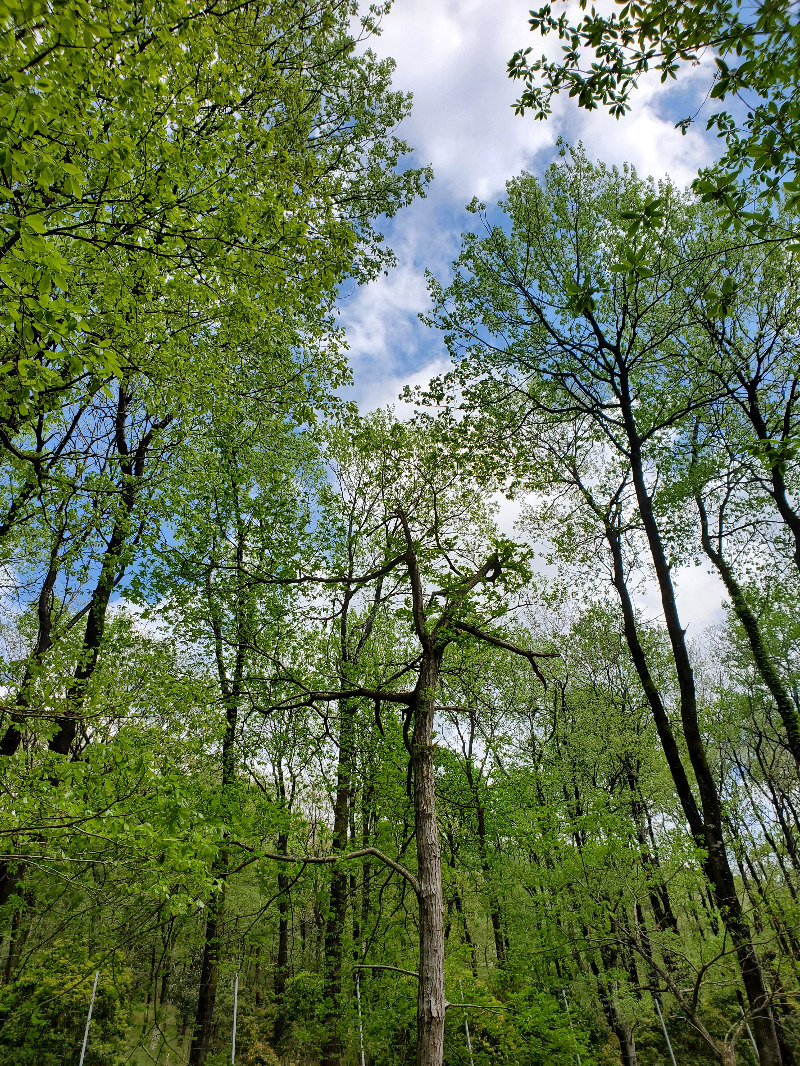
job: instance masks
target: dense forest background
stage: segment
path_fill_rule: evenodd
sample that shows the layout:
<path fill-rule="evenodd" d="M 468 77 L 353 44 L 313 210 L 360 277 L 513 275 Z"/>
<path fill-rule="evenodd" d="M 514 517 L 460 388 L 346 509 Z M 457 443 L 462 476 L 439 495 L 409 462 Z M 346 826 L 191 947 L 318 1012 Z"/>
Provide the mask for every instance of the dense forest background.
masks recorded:
<path fill-rule="evenodd" d="M 558 93 L 624 118 L 641 78 L 715 58 L 703 120 L 716 135 L 719 158 L 686 189 L 594 161 L 581 146 L 562 143 L 548 168 L 510 177 L 499 205 L 470 204 L 473 224 L 447 277 L 429 275 L 425 325 L 450 353 L 447 371 L 405 394 L 404 413 L 361 410 L 341 397 L 352 374 L 338 312 L 343 286 L 364 285 L 393 267 L 380 227 L 424 192 L 432 176 L 396 133 L 412 102 L 391 86 L 393 66 L 370 47 L 388 9 L 335 0 L 1 0 L 0 5 L 0 643 L 0 1065 L 484 1066 L 674 1066 L 710 1062 L 792 1066 L 800 1060 L 800 243 L 798 182 L 800 27 L 794 3 L 640 3 L 531 13 L 532 41 L 509 60 L 521 123 L 547 118 Z M 720 622 L 699 632 L 682 617 L 673 574 L 693 565 L 715 573 L 727 597 Z M 512 532 L 500 517 L 509 499 L 521 515 Z M 538 59 L 539 34 L 560 46 Z"/>

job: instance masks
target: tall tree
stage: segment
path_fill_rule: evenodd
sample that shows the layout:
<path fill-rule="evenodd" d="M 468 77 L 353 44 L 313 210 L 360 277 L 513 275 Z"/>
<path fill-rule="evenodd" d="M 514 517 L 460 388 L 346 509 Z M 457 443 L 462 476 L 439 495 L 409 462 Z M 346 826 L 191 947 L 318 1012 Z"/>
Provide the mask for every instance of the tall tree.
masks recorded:
<path fill-rule="evenodd" d="M 389 88 L 392 65 L 356 44 L 376 29 L 372 14 L 361 18 L 350 0 L 317 4 L 181 3 L 147 0 L 131 4 L 11 4 L 2 12 L 2 218 L 3 390 L 0 422 L 5 448 L 38 417 L 114 374 L 155 367 L 191 367 L 198 328 L 231 320 L 253 333 L 290 287 L 321 297 L 355 266 L 367 273 L 379 263 L 371 220 L 402 205 L 419 187 L 419 171 L 394 172 L 407 147 L 391 133 L 409 103 Z"/>
<path fill-rule="evenodd" d="M 655 191 L 634 176 L 592 166 L 579 150 L 551 168 L 542 184 L 527 175 L 510 183 L 506 210 L 512 230 L 492 226 L 485 237 L 467 236 L 454 281 L 446 292 L 434 287 L 438 322 L 444 329 L 459 365 L 454 374 L 466 394 L 466 403 L 489 413 L 500 408 L 500 422 L 516 424 L 528 417 L 552 420 L 555 432 L 578 417 L 590 427 L 596 446 L 607 450 L 629 479 L 658 589 L 677 681 L 682 732 L 700 802 L 696 800 L 642 658 L 642 682 L 651 699 L 688 824 L 697 843 L 721 913 L 736 948 L 762 1062 L 779 1066 L 781 1058 L 765 975 L 737 891 L 725 843 L 722 802 L 702 733 L 697 689 L 685 629 L 681 624 L 667 540 L 659 518 L 653 452 L 661 438 L 679 429 L 691 412 L 707 407 L 714 398 L 713 383 L 699 374 L 688 380 L 670 351 L 694 341 L 685 292 L 705 286 L 704 277 L 691 273 L 682 252 L 700 218 L 668 185 L 658 190 L 663 224 L 630 240 L 628 219 L 653 211 Z M 624 583 L 615 576 L 615 585 L 625 607 Z M 629 626 L 631 651 L 638 654 L 633 626 Z"/>

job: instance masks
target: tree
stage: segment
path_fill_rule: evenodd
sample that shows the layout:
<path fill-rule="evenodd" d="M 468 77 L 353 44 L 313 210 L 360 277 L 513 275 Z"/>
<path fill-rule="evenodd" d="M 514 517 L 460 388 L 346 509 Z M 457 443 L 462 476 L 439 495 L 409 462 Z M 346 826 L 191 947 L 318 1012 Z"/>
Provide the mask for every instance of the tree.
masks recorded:
<path fill-rule="evenodd" d="M 345 445 L 354 469 L 347 479 L 357 487 L 343 526 L 358 544 L 364 533 L 351 522 L 361 495 L 373 495 L 363 482 L 364 468 L 370 468 L 380 506 L 374 525 L 380 532 L 383 558 L 364 575 L 329 575 L 319 583 L 343 586 L 346 600 L 354 591 L 389 577 L 406 593 L 402 611 L 413 636 L 407 661 L 376 683 L 318 692 L 291 672 L 301 685 L 295 706 L 363 698 L 399 704 L 404 710 L 403 736 L 409 755 L 408 786 L 413 798 L 417 875 L 394 864 L 413 888 L 419 905 L 419 954 L 416 1053 L 417 1066 L 442 1066 L 445 1028 L 444 917 L 441 852 L 435 789 L 434 724 L 442 665 L 448 648 L 459 639 L 475 639 L 524 657 L 538 673 L 538 654 L 512 644 L 502 635 L 474 625 L 473 618 L 485 615 L 496 596 L 488 590 L 502 578 L 511 589 L 526 572 L 510 544 L 495 536 L 463 477 L 457 478 L 443 462 L 448 439 L 430 427 L 407 428 L 387 418 L 374 418 L 352 433 L 356 447 Z M 458 536 L 458 524 L 474 513 L 477 520 L 473 536 Z M 416 679 L 412 689 L 397 691 L 395 682 L 409 673 Z M 341 553 L 351 566 L 355 548 L 348 543 Z M 344 831 L 334 825 L 336 848 L 342 847 Z M 337 797 L 341 790 L 342 758 L 340 745 Z M 334 897 L 331 914 L 342 914 Z M 352 740 L 348 737 L 345 757 L 349 760 Z"/>
<path fill-rule="evenodd" d="M 96 965 L 99 972 L 92 1013 L 91 1038 L 87 1046 L 85 1062 L 90 1066 L 113 1061 L 125 1050 L 124 1038 L 128 1020 L 130 985 L 130 975 L 124 967 L 89 957 L 79 944 L 69 945 L 59 944 L 53 951 L 41 957 L 25 976 L 0 990 L 0 1018 L 3 1024 L 0 1039 L 0 1063 L 19 1063 L 23 1066 L 56 1066 L 73 1058 L 80 1051 Z"/>
<path fill-rule="evenodd" d="M 640 647 L 625 577 L 617 568 L 613 580 L 625 615 L 629 645 L 650 701 L 684 812 L 738 956 L 762 1062 L 782 1063 L 764 973 L 737 893 L 724 839 L 723 809 L 700 724 L 698 696 L 685 630 L 680 621 L 668 547 L 656 500 L 659 489 L 652 458 L 659 441 L 678 431 L 690 414 L 708 407 L 715 395 L 712 381 L 698 373 L 688 380 L 671 351 L 695 341 L 685 295 L 704 287 L 704 277 L 690 272 L 682 252 L 700 218 L 687 202 L 665 184 L 659 191 L 664 221 L 629 245 L 627 217 L 645 211 L 657 198 L 633 176 L 591 166 L 580 151 L 550 169 L 543 185 L 527 175 L 509 184 L 510 234 L 496 225 L 483 238 L 467 235 L 454 281 L 447 292 L 433 285 L 436 322 L 446 331 L 451 352 L 460 363 L 453 375 L 465 395 L 465 404 L 516 428 L 528 418 L 536 423 L 535 435 L 559 442 L 564 427 L 582 423 L 584 439 L 608 454 L 622 487 L 629 480 L 641 530 L 659 591 L 678 688 L 682 732 L 699 797 L 696 801 L 670 726 Z M 621 564 L 613 518 L 618 492 L 600 507 L 610 548 Z M 592 482 L 570 468 L 569 453 L 561 462 L 584 497 L 593 500 Z"/>
<path fill-rule="evenodd" d="M 357 47 L 351 30 L 357 9 L 347 0 L 316 6 L 161 2 L 126 4 L 57 3 L 51 7 L 35 2 L 5 6 L 0 16 L 2 39 L 2 244 L 3 396 L 0 416 L 4 445 L 74 396 L 93 392 L 119 371 L 170 374 L 192 363 L 198 333 L 207 328 L 255 332 L 290 288 L 322 298 L 353 268 L 367 274 L 382 262 L 370 221 L 380 212 L 392 213 L 420 189 L 420 171 L 394 172 L 407 147 L 390 132 L 407 109 L 408 100 L 388 89 L 392 65 Z M 360 22 L 365 37 L 376 27 L 369 15 Z"/>
<path fill-rule="evenodd" d="M 391 214 L 423 187 L 426 172 L 396 169 L 407 147 L 392 134 L 409 101 L 389 88 L 392 65 L 355 46 L 351 3 L 333 3 L 320 8 L 242 6 L 146 4 L 135 9 L 59 5 L 51 12 L 37 6 L 5 11 L 7 120 L 11 150 L 4 210 L 10 233 L 4 248 L 8 386 L 0 436 L 5 461 L 0 538 L 4 560 L 23 558 L 26 580 L 21 597 L 36 603 L 39 624 L 3 725 L 2 753 L 11 757 L 21 744 L 23 724 L 42 714 L 42 690 L 55 692 L 57 732 L 47 740 L 60 755 L 73 754 L 88 690 L 103 649 L 103 635 L 112 598 L 158 537 L 178 455 L 191 450 L 207 419 L 253 396 L 309 423 L 347 373 L 330 315 L 338 284 L 348 273 L 363 280 L 391 259 L 373 225 L 376 215 Z M 46 676 L 56 650 L 78 624 L 85 628 L 67 679 Z M 85 130 L 78 100 L 87 102 L 98 125 Z M 14 889 L 0 864 L 0 900 Z M 370 15 L 360 25 L 365 36 L 376 29 Z"/>
<path fill-rule="evenodd" d="M 159 603 L 159 616 L 183 632 L 186 639 L 202 647 L 213 668 L 220 712 L 218 789 L 213 803 L 218 824 L 218 841 L 210 872 L 213 888 L 206 915 L 197 1008 L 189 1057 L 190 1066 L 203 1066 L 211 1046 L 220 960 L 220 942 L 231 873 L 241 862 L 242 836 L 247 834 L 247 802 L 243 793 L 244 733 L 248 715 L 266 702 L 255 656 L 260 643 L 280 642 L 280 631 L 291 622 L 291 605 L 286 586 L 278 580 L 302 553 L 306 519 L 302 504 L 303 492 L 314 479 L 315 449 L 289 418 L 272 417 L 254 403 L 217 420 L 191 458 L 171 498 L 177 514 L 170 541 L 162 546 L 159 561 L 140 587 Z"/>

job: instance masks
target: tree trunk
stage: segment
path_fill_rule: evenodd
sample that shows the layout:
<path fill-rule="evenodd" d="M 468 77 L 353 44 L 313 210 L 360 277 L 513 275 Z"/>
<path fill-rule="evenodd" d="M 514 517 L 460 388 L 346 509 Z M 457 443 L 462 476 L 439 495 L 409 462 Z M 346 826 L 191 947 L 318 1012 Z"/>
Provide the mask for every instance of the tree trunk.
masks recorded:
<path fill-rule="evenodd" d="M 358 964 L 361 960 L 361 947 L 363 932 L 360 920 L 360 909 L 358 904 L 359 894 L 359 878 L 354 870 L 349 876 L 349 897 L 352 909 L 352 959 L 354 964 Z M 352 792 L 350 798 L 350 841 L 354 842 L 356 838 L 355 802 L 356 798 L 355 792 Z"/>
<path fill-rule="evenodd" d="M 221 921 L 224 915 L 225 899 L 227 885 L 224 872 L 227 867 L 227 854 L 221 853 L 215 867 L 217 872 L 221 873 L 219 891 L 210 904 L 206 922 L 198 1001 L 188 1066 L 203 1066 L 208 1054 L 213 1033 L 215 1003 L 219 973 L 219 938 Z"/>
<path fill-rule="evenodd" d="M 453 907 L 459 920 L 465 945 L 469 948 L 471 969 L 473 977 L 477 978 L 478 970 L 475 944 L 470 932 L 460 890 L 456 882 L 456 864 L 454 836 L 451 829 L 447 834 L 450 856 L 448 864 L 452 872 L 453 881 L 455 885 L 451 898 Z M 450 920 L 448 914 L 448 925 Z"/>
<path fill-rule="evenodd" d="M 8 942 L 8 952 L 5 963 L 4 974 L 4 984 L 9 984 L 13 978 L 17 956 L 19 952 L 20 929 L 21 923 L 21 908 L 17 907 L 13 911 L 10 928 Z"/>
<path fill-rule="evenodd" d="M 764 486 L 769 492 L 784 523 L 790 532 L 794 543 L 793 557 L 796 567 L 800 572 L 800 513 L 792 506 L 790 494 L 786 482 L 786 456 L 775 452 L 769 447 L 773 442 L 759 402 L 757 382 L 751 380 L 745 384 L 746 401 L 741 405 L 749 417 L 760 443 L 767 446 L 765 450 L 766 463 L 768 470 L 769 486 Z"/>
<path fill-rule="evenodd" d="M 340 1033 L 343 949 L 343 934 L 345 926 L 348 890 L 348 874 L 334 865 L 331 879 L 329 905 L 325 929 L 325 976 L 324 993 L 325 1013 L 324 1018 L 325 1038 L 322 1051 L 322 1066 L 341 1066 L 342 1044 Z M 339 746 L 332 846 L 334 854 L 344 852 L 347 847 L 351 782 L 354 751 L 355 707 L 353 703 L 342 701 L 340 708 Z"/>
<path fill-rule="evenodd" d="M 67 690 L 66 703 L 66 713 L 56 718 L 57 730 L 47 745 L 50 750 L 64 756 L 68 755 L 75 739 L 89 684 L 98 664 L 111 594 L 123 568 L 120 559 L 127 537 L 136 494 L 135 486 L 131 484 L 124 489 L 122 496 L 123 500 L 122 513 L 116 521 L 105 553 L 99 579 L 93 591 L 81 648 L 79 652 L 72 680 Z"/>
<path fill-rule="evenodd" d="M 162 974 L 161 979 L 158 997 L 158 1008 L 161 1013 L 162 1019 L 165 1018 L 166 1008 L 168 1000 L 171 978 L 171 957 L 168 956 L 165 962 L 165 966 Z"/>
<path fill-rule="evenodd" d="M 374 781 L 372 768 L 370 764 L 368 777 L 364 784 L 361 803 L 362 809 L 361 842 L 362 849 L 371 845 L 371 833 L 373 813 L 374 791 Z M 360 923 L 362 932 L 362 938 L 366 937 L 368 932 L 372 908 L 372 865 L 368 862 L 364 862 L 362 868 L 361 913 Z M 369 971 L 363 971 L 360 976 L 362 989 L 369 978 Z M 360 943 L 358 947 L 361 952 Z"/>
<path fill-rule="evenodd" d="M 441 665 L 445 650 L 452 639 L 452 627 L 456 614 L 469 592 L 485 582 L 495 580 L 501 569 L 497 556 L 491 556 L 482 567 L 461 582 L 457 594 L 451 589 L 447 605 L 429 632 L 425 617 L 426 605 L 422 579 L 408 522 L 403 510 L 395 512 L 403 527 L 407 549 L 405 556 L 408 565 L 415 630 L 421 645 L 419 672 L 409 705 L 413 718 L 413 732 L 410 744 L 417 859 L 418 868 L 416 889 L 419 906 L 419 951 L 416 1066 L 442 1066 L 444 1053 L 445 1011 L 444 957 L 445 953 L 441 849 L 437 822 L 433 733 L 436 695 Z M 461 622 L 458 627 L 491 644 L 498 644 L 533 661 L 529 653 Z"/>
<path fill-rule="evenodd" d="M 24 713 L 30 706 L 30 699 L 37 675 L 43 660 L 53 643 L 53 591 L 58 575 L 57 563 L 59 550 L 64 538 L 64 531 L 60 530 L 55 538 L 51 549 L 49 569 L 42 584 L 37 606 L 37 616 L 38 624 L 36 640 L 23 677 L 14 705 L 19 711 L 11 713 L 11 724 L 0 742 L 0 755 L 9 757 L 15 754 L 22 739 L 22 726 L 24 722 Z"/>
<path fill-rule="evenodd" d="M 163 428 L 171 422 L 171 417 L 144 433 L 133 451 L 125 437 L 125 425 L 128 409 L 133 398 L 121 385 L 119 389 L 116 436 L 116 446 L 120 461 L 121 478 L 120 503 L 102 561 L 99 576 L 91 597 L 83 639 L 66 699 L 66 713 L 56 718 L 58 728 L 48 745 L 50 750 L 64 756 L 68 754 L 75 739 L 89 684 L 99 661 L 111 594 L 127 569 L 126 551 L 132 530 L 132 520 L 138 495 L 142 485 L 150 446 L 157 428 Z"/>
<path fill-rule="evenodd" d="M 783 1066 L 764 976 L 737 893 L 723 838 L 721 803 L 698 721 L 696 689 L 684 631 L 680 623 L 671 571 L 646 485 L 641 447 L 626 393 L 623 408 L 630 449 L 631 471 L 641 518 L 658 582 L 663 610 L 679 686 L 681 719 L 684 735 L 701 802 L 703 838 L 706 852 L 705 871 L 713 888 L 717 906 L 735 948 L 751 1013 L 761 1066 Z"/>
<path fill-rule="evenodd" d="M 800 766 L 800 716 L 782 682 L 764 642 L 756 615 L 750 608 L 746 597 L 722 551 L 721 533 L 715 548 L 710 535 L 707 514 L 701 495 L 697 492 L 695 500 L 700 518 L 701 541 L 704 552 L 718 571 L 728 593 L 734 611 L 746 634 L 756 668 L 774 700 L 785 729 L 789 748 L 797 765 Z"/>
<path fill-rule="evenodd" d="M 437 823 L 433 747 L 433 731 L 436 691 L 443 650 L 429 646 L 424 648 L 415 695 L 412 747 L 412 765 L 419 892 L 419 965 L 416 1066 L 442 1066 L 444 1050 L 445 1014 L 446 1007 L 444 981 L 444 909 L 441 866 L 441 848 Z"/>
<path fill-rule="evenodd" d="M 638 1066 L 638 1059 L 634 1034 L 631 1026 L 618 1022 L 615 1027 L 615 1032 L 619 1042 L 622 1066 Z"/>
<path fill-rule="evenodd" d="M 253 966 L 253 982 L 254 1004 L 257 1011 L 261 1008 L 261 946 L 260 944 L 255 947 Z"/>
<path fill-rule="evenodd" d="M 490 913 L 498 967 L 502 970 L 506 963 L 506 954 L 503 936 L 503 928 L 499 898 L 494 886 L 491 868 L 489 860 L 486 840 L 485 809 L 480 800 L 477 793 L 477 788 L 473 785 L 476 809 L 479 852 L 481 860 L 481 865 L 489 897 Z"/>
<path fill-rule="evenodd" d="M 276 1012 L 274 1030 L 274 1039 L 276 1048 L 281 1047 L 286 1034 L 287 1022 L 285 1006 L 285 994 L 288 975 L 290 901 L 289 897 L 290 877 L 281 867 L 278 873 L 278 937 L 277 954 L 274 975 L 274 989 L 276 1005 Z M 278 836 L 278 853 L 288 854 L 288 833 L 284 832 Z"/>
<path fill-rule="evenodd" d="M 198 1000 L 188 1066 L 204 1066 L 213 1032 L 215 1000 L 219 974 L 219 941 L 224 914 L 227 886 L 228 852 L 222 847 L 212 867 L 218 889 L 210 904 L 206 923 Z M 220 616 L 211 585 L 211 571 L 209 568 L 206 591 L 211 626 L 214 637 L 218 678 L 225 708 L 226 720 L 222 743 L 221 762 L 222 766 L 221 785 L 223 804 L 237 777 L 235 750 L 239 703 L 244 672 L 246 640 L 249 636 L 247 611 L 242 598 L 237 603 L 237 646 L 232 679 L 228 673 L 224 659 L 224 646 Z M 244 550 L 244 538 L 240 528 L 237 550 L 237 563 L 240 567 Z"/>
<path fill-rule="evenodd" d="M 464 942 L 469 950 L 470 956 L 470 966 L 473 977 L 477 979 L 478 973 L 478 967 L 476 949 L 475 944 L 470 931 L 460 892 L 456 891 L 453 897 L 453 903 L 460 922 Z"/>
<path fill-rule="evenodd" d="M 691 833 L 699 847 L 704 845 L 703 823 L 681 756 L 670 722 L 657 685 L 651 674 L 645 651 L 640 641 L 634 608 L 627 585 L 619 530 L 607 521 L 605 531 L 613 562 L 613 583 L 618 595 L 622 612 L 624 632 L 633 663 L 654 717 L 654 721 L 679 800 Z"/>

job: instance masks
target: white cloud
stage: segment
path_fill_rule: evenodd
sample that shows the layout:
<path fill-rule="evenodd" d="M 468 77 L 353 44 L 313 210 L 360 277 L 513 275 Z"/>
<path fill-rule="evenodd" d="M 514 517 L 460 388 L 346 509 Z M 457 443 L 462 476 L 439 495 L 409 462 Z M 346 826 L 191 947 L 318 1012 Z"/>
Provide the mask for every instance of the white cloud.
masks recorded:
<path fill-rule="evenodd" d="M 396 87 L 414 94 L 414 111 L 403 127 L 403 132 L 421 159 L 432 164 L 439 181 L 460 204 L 476 195 L 485 199 L 502 190 L 504 181 L 532 161 L 534 154 L 553 145 L 556 131 L 543 124 L 514 117 L 512 106 L 518 87 L 506 77 L 506 65 L 513 52 L 526 42 L 529 4 L 517 1 L 500 3 L 495 0 L 399 0 L 387 19 L 376 49 L 397 60 Z"/>
<path fill-rule="evenodd" d="M 722 621 L 724 617 L 723 603 L 727 601 L 727 595 L 721 580 L 716 573 L 700 566 L 677 567 L 672 575 L 681 623 L 691 638 L 698 636 L 703 630 Z M 493 497 L 498 506 L 496 520 L 500 532 L 509 537 L 532 541 L 536 545 L 538 535 L 536 528 L 525 515 L 526 504 L 536 501 L 532 495 L 510 500 L 498 493 Z M 655 578 L 650 576 L 638 584 L 632 583 L 630 590 L 636 606 L 648 620 L 664 624 L 664 615 L 659 591 Z M 555 577 L 555 570 L 540 560 L 535 567 L 537 571 Z"/>
<path fill-rule="evenodd" d="M 397 267 L 368 285 L 345 294 L 340 304 L 341 317 L 346 329 L 355 387 L 348 393 L 367 409 L 395 402 L 402 387 L 426 367 L 434 364 L 442 368 L 446 359 L 445 347 L 441 335 L 423 325 L 417 316 L 430 308 L 425 271 L 430 268 L 438 275 L 444 274 L 458 250 L 460 229 L 442 219 L 441 205 L 430 199 L 413 204 L 395 224 L 390 243 L 398 259 Z"/>
<path fill-rule="evenodd" d="M 536 170 L 550 158 L 559 133 L 571 141 L 583 140 L 589 154 L 612 164 L 632 162 L 643 176 L 668 174 L 684 185 L 711 155 L 710 142 L 695 128 L 685 138 L 674 127 L 674 119 L 693 109 L 710 84 L 709 64 L 683 71 L 677 84 L 662 85 L 657 74 L 645 78 L 633 96 L 633 111 L 620 122 L 601 111 L 581 112 L 572 101 L 559 100 L 548 123 L 514 115 L 512 105 L 521 87 L 507 78 L 506 63 L 515 50 L 531 42 L 538 51 L 546 47 L 555 53 L 560 46 L 556 38 L 532 38 L 527 27 L 529 0 L 398 0 L 373 48 L 396 59 L 395 85 L 414 94 L 414 108 L 400 130 L 415 150 L 416 160 L 434 165 L 435 178 L 427 199 L 412 205 L 387 226 L 388 241 L 397 254 L 398 266 L 387 275 L 342 300 L 342 319 L 347 328 L 356 387 L 349 393 L 366 406 L 393 401 L 405 382 L 445 358 L 441 337 L 420 325 L 417 316 L 429 308 L 424 269 L 444 278 L 458 250 L 461 231 L 473 223 L 463 207 L 475 194 L 488 202 L 502 194 L 504 182 L 524 168 Z"/>
<path fill-rule="evenodd" d="M 678 82 L 661 83 L 659 72 L 653 71 L 642 78 L 631 98 L 631 110 L 619 121 L 602 109 L 590 112 L 578 109 L 572 101 L 564 101 L 554 116 L 566 138 L 572 141 L 582 141 L 590 158 L 598 158 L 609 164 L 620 165 L 626 162 L 633 164 L 641 177 L 669 175 L 678 186 L 687 186 L 696 175 L 698 168 L 709 163 L 713 157 L 712 140 L 703 134 L 698 126 L 691 126 L 685 136 L 675 127 L 676 119 L 687 117 L 683 111 L 676 113 L 679 106 L 694 112 L 711 84 L 713 63 L 709 60 L 697 66 L 683 69 Z"/>
<path fill-rule="evenodd" d="M 673 578 L 681 624 L 688 629 L 690 638 L 699 635 L 704 628 L 721 622 L 724 616 L 723 603 L 727 601 L 727 596 L 721 580 L 716 574 L 697 566 L 688 566 L 677 569 L 673 574 Z M 648 618 L 663 622 L 663 612 L 658 588 L 653 580 L 634 597 L 638 606 Z"/>
<path fill-rule="evenodd" d="M 382 36 L 373 44 L 380 53 L 393 56 L 397 64 L 395 86 L 414 94 L 414 109 L 402 129 L 420 159 L 433 164 L 439 190 L 461 204 L 476 195 L 486 200 L 501 192 L 506 180 L 551 150 L 559 134 L 584 141 L 590 153 L 610 163 L 632 162 L 643 174 L 671 174 L 678 183 L 687 183 L 709 155 L 708 141 L 694 128 L 686 138 L 675 127 L 671 112 L 675 101 L 684 101 L 691 112 L 711 84 L 712 60 L 681 70 L 678 81 L 662 84 L 656 71 L 642 79 L 632 98 L 632 111 L 619 122 L 602 110 L 582 112 L 572 100 L 558 99 L 551 120 L 539 123 L 531 115 L 515 116 L 512 106 L 522 86 L 507 77 L 506 64 L 515 50 L 531 44 L 535 51 L 558 55 L 561 45 L 554 35 L 544 39 L 530 34 L 528 24 L 529 3 L 523 0 L 400 0 L 386 19 Z"/>
<path fill-rule="evenodd" d="M 448 357 L 442 356 L 422 366 L 413 373 L 402 373 L 376 379 L 362 386 L 360 407 L 365 412 L 392 405 L 398 418 L 409 418 L 417 408 L 413 403 L 408 403 L 398 398 L 407 385 L 411 388 L 427 386 L 433 377 L 447 372 L 451 365 Z"/>

